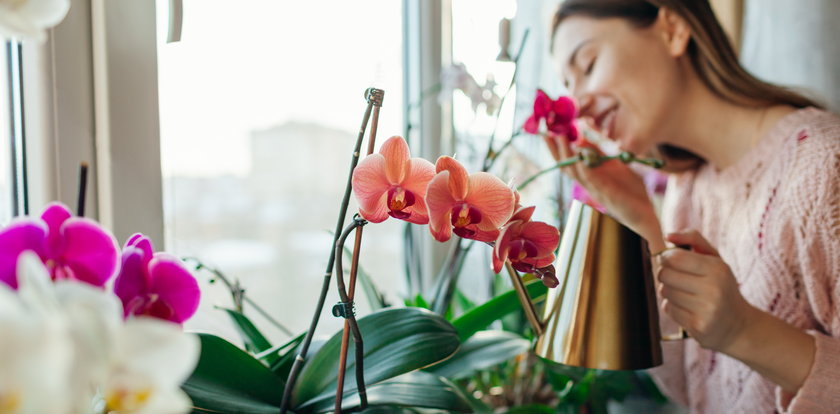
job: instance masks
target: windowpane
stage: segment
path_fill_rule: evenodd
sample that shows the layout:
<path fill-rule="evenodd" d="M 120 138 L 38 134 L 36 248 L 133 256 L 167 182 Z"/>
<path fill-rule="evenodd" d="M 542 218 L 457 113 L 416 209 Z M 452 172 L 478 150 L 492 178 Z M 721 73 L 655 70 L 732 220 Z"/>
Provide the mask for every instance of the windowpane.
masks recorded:
<path fill-rule="evenodd" d="M 11 112 L 10 107 L 11 101 L 9 88 L 8 57 L 8 42 L 0 40 L 0 222 L 7 223 L 10 219 L 12 215 L 12 190 L 11 185 L 12 169 L 11 164 L 12 148 L 10 143 L 11 127 Z"/>
<path fill-rule="evenodd" d="M 378 129 L 378 143 L 402 131 L 402 30 L 400 2 L 391 0 L 286 2 L 249 0 L 232 3 L 215 0 L 184 1 L 183 34 L 180 43 L 165 44 L 169 2 L 158 0 L 159 82 L 165 221 L 167 250 L 180 256 L 193 256 L 242 281 L 248 295 L 296 334 L 307 329 L 319 295 L 352 151 L 366 105 L 363 95 L 366 88 L 373 85 L 386 91 Z M 404 281 L 401 259 L 402 224 L 392 220 L 365 228 L 361 264 L 394 303 Z M 222 285 L 205 285 L 201 313 L 188 328 L 207 330 L 234 339 L 226 317 L 212 306 L 230 306 L 230 299 Z M 318 334 L 329 334 L 340 328 L 342 321 L 331 316 L 329 308 L 338 301 L 333 281 Z M 272 328 L 246 305 L 246 312 L 277 341 L 287 336 Z M 366 300 L 361 292 L 357 297 L 360 312 L 367 312 Z M 198 273 L 200 281 L 208 275 Z"/>

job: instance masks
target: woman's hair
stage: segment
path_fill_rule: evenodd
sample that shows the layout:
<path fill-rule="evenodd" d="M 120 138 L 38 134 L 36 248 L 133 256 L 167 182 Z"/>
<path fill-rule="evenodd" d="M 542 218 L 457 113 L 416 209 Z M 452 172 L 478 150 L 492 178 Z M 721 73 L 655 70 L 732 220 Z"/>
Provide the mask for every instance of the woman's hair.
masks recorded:
<path fill-rule="evenodd" d="M 708 0 L 565 0 L 554 16 L 552 27 L 552 49 L 554 35 L 564 19 L 574 16 L 584 16 L 594 18 L 621 18 L 640 28 L 648 27 L 656 21 L 661 6 L 676 13 L 686 21 L 692 34 L 686 50 L 693 68 L 703 83 L 716 95 L 725 100 L 744 106 L 767 106 L 785 104 L 800 108 L 811 106 L 822 107 L 818 103 L 791 90 L 759 80 L 744 69 L 739 63 L 735 52 L 713 12 Z M 669 145 L 661 145 L 657 148 L 666 160 L 666 170 L 677 171 L 695 167 L 705 161 L 691 152 Z"/>

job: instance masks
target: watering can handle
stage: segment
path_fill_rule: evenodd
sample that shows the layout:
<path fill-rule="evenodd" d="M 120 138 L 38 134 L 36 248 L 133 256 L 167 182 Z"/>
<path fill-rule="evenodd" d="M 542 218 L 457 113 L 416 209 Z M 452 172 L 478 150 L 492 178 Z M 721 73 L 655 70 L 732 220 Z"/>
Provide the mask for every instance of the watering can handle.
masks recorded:
<path fill-rule="evenodd" d="M 661 339 L 664 341 L 673 341 L 686 339 L 690 337 L 685 329 L 681 326 L 680 326 L 677 333 L 673 334 L 663 335 Z M 666 248 L 651 255 L 651 257 L 656 257 L 669 250 L 678 249 L 690 250 L 692 246 L 686 245 L 676 245 L 674 246 L 670 246 Z"/>

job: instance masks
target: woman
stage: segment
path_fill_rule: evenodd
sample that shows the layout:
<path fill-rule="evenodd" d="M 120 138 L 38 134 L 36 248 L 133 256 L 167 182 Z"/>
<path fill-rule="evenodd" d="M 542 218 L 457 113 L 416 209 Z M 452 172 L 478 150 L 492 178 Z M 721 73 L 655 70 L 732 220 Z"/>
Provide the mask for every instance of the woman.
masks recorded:
<path fill-rule="evenodd" d="M 666 364 L 651 371 L 666 395 L 700 413 L 789 412 L 799 413 L 840 412 L 840 194 L 840 118 L 822 110 L 810 100 L 788 90 L 759 81 L 740 68 L 732 48 L 706 0 L 566 0 L 554 18 L 552 50 L 562 77 L 579 104 L 581 118 L 624 150 L 639 154 L 656 154 L 665 159 L 671 175 L 660 225 L 640 178 L 617 160 L 592 169 L 579 165 L 566 168 L 611 214 L 647 239 L 658 264 L 657 283 L 664 323 L 685 327 L 692 339 L 663 344 Z M 669 249 L 668 245 L 689 245 L 691 250 Z M 576 148 L 566 145 L 563 156 L 571 156 Z"/>

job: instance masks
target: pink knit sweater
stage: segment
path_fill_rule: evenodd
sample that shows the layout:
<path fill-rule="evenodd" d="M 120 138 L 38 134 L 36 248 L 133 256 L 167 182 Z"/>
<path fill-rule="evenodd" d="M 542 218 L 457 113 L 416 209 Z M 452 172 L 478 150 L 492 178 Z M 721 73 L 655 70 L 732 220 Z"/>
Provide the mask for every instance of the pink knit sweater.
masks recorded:
<path fill-rule="evenodd" d="M 664 393 L 677 402 L 689 406 L 694 413 L 840 413 L 840 116 L 809 107 L 783 117 L 754 149 L 732 166 L 721 170 L 707 164 L 696 170 L 671 176 L 663 208 L 663 228 L 667 232 L 690 228 L 696 229 L 716 247 L 724 261 L 731 267 L 745 299 L 754 306 L 806 331 L 815 337 L 816 347 L 815 361 L 805 382 L 796 395 L 789 395 L 738 360 L 700 347 L 695 340 L 663 342 L 664 366 L 649 370 Z M 675 333 L 675 323 L 663 314 L 663 333 Z"/>

